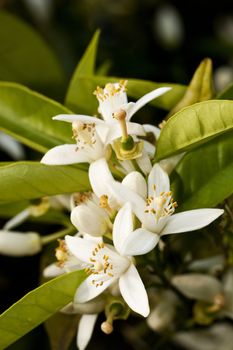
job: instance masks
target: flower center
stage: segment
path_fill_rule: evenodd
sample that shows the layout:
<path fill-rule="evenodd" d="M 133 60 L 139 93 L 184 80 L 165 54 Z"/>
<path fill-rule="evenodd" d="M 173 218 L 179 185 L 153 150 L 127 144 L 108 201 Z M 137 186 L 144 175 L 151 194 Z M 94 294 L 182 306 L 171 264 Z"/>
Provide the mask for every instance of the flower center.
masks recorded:
<path fill-rule="evenodd" d="M 85 203 L 90 200 L 91 200 L 93 193 L 90 191 L 86 192 L 79 192 L 74 194 L 73 196 L 73 200 L 75 204 L 75 206 L 77 206 L 81 204 Z"/>
<path fill-rule="evenodd" d="M 95 123 L 83 123 L 79 121 L 75 121 L 72 123 L 73 137 L 77 143 L 77 150 L 85 148 L 86 145 L 92 146 L 93 145 L 96 143 L 96 134 Z"/>
<path fill-rule="evenodd" d="M 165 192 L 161 192 L 157 197 L 155 191 L 156 191 L 156 187 L 154 184 L 153 189 L 153 195 L 147 198 L 146 201 L 146 208 L 145 213 L 149 213 L 154 215 L 156 220 L 156 222 L 158 222 L 160 218 L 172 215 L 174 212 L 176 207 L 179 206 L 176 204 L 178 203 L 173 200 L 171 191 Z"/>
<path fill-rule="evenodd" d="M 113 211 L 109 204 L 108 197 L 107 195 L 101 195 L 99 201 L 99 206 L 104 209 L 110 214 L 114 213 L 113 212 Z"/>
<path fill-rule="evenodd" d="M 98 86 L 94 92 L 94 93 L 99 101 L 100 102 L 102 102 L 109 98 L 119 94 L 121 93 L 125 93 L 126 91 L 127 80 L 121 80 L 119 83 L 115 84 L 109 83 L 105 85 L 104 89 L 103 89 Z"/>
<path fill-rule="evenodd" d="M 59 267 L 63 267 L 65 263 L 68 259 L 68 250 L 66 244 L 64 240 L 59 239 L 58 242 L 59 242 L 59 246 L 57 247 L 55 251 L 55 255 L 58 261 L 57 260 L 57 264 Z"/>
<path fill-rule="evenodd" d="M 101 286 L 102 286 L 104 282 L 110 278 L 114 277 L 113 269 L 113 265 L 109 256 L 105 254 L 105 244 L 103 243 L 98 243 L 98 244 L 92 252 L 90 259 L 89 259 L 92 265 L 91 267 L 85 269 L 86 273 L 89 275 L 96 275 L 97 278 L 92 280 L 92 284 L 96 286 L 96 287 Z M 98 274 L 100 278 L 100 274 L 101 275 L 101 279 L 98 278 Z"/>

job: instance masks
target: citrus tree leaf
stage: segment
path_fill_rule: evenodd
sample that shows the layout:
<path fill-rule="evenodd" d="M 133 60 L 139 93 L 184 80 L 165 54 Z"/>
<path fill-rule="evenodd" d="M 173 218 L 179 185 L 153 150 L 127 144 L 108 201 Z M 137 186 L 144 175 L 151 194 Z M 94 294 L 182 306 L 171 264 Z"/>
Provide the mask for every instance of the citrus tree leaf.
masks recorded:
<path fill-rule="evenodd" d="M 17 82 L 28 86 L 36 90 L 53 96 L 58 94 L 63 90 L 64 80 L 64 73 L 59 62 L 47 44 L 34 29 L 14 16 L 6 12 L 2 11 L 0 13 L 0 80 L 11 81 Z"/>
<path fill-rule="evenodd" d="M 178 112 L 170 118 L 162 129 L 160 136 L 157 143 L 156 152 L 156 161 L 194 148 L 223 133 L 227 132 L 233 128 L 233 101 L 223 100 L 211 100 L 198 103 L 185 108 Z"/>
<path fill-rule="evenodd" d="M 127 88 L 127 92 L 128 96 L 134 99 L 137 99 L 141 97 L 145 94 L 151 91 L 160 87 L 167 86 L 172 87 L 172 90 L 161 96 L 153 101 L 151 101 L 151 105 L 168 110 L 175 106 L 182 97 L 186 89 L 186 86 L 170 83 L 159 83 L 148 81 L 136 79 L 132 79 L 116 77 L 108 77 L 96 75 L 97 76 L 83 76 L 78 77 L 77 85 L 82 86 L 82 90 L 80 87 L 79 97 L 73 100 L 72 109 L 77 113 L 84 113 L 88 115 L 92 115 L 97 113 L 98 103 L 96 98 L 93 94 L 97 86 L 103 86 L 107 83 L 113 83 L 117 82 L 121 80 L 128 80 Z"/>
<path fill-rule="evenodd" d="M 70 82 L 66 96 L 65 103 L 67 106 L 75 111 L 75 107 L 81 103 L 85 104 L 85 99 L 89 97 L 85 95 L 90 92 L 84 90 L 83 82 L 80 79 L 81 76 L 90 75 L 94 75 L 95 64 L 99 39 L 100 32 L 101 31 L 97 30 L 94 35 L 84 54 L 81 59 L 76 68 Z"/>
<path fill-rule="evenodd" d="M 200 64 L 196 70 L 191 80 L 183 97 L 173 109 L 169 113 L 167 117 L 168 118 L 183 108 L 198 102 L 204 101 L 213 98 L 214 93 L 213 88 L 213 73 L 212 62 L 210 58 L 205 58 Z"/>
<path fill-rule="evenodd" d="M 84 165 L 76 166 L 50 166 L 44 165 L 38 162 L 13 162 L 13 163 L 0 167 L 0 203 L 9 202 L 20 201 L 28 199 L 38 198 L 51 195 L 76 192 L 89 190 L 90 188 L 87 171 Z"/>
<path fill-rule="evenodd" d="M 4 131 L 30 147 L 41 152 L 45 152 L 49 149 L 57 145 L 65 143 L 71 143 L 72 132 L 69 123 L 62 123 L 52 120 L 52 117 L 58 114 L 71 113 L 68 109 L 56 102 L 27 88 L 15 83 L 0 82 L 0 130 Z"/>
<path fill-rule="evenodd" d="M 83 271 L 75 271 L 56 278 L 44 284 L 27 294 L 21 299 L 7 310 L 0 316 L 0 329 L 1 333 L 0 342 L 0 348 L 4 349 L 43 322 L 67 304 L 72 301 L 75 292 L 78 287 L 85 278 L 86 276 Z"/>
<path fill-rule="evenodd" d="M 233 132 L 231 131 L 218 137 L 190 152 L 185 155 L 176 168 L 172 175 L 172 186 L 175 191 L 174 195 L 179 205 L 178 210 L 186 210 L 205 207 L 213 207 L 219 204 L 233 193 L 233 159 L 232 155 L 233 143 Z"/>

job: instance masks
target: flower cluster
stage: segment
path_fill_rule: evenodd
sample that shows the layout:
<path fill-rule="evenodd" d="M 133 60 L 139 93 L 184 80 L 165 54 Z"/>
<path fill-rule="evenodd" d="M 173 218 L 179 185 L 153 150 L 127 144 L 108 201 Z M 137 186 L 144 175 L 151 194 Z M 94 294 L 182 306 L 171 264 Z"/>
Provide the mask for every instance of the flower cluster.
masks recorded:
<path fill-rule="evenodd" d="M 101 326 L 105 333 L 111 333 L 113 319 L 124 318 L 130 309 L 144 317 L 149 317 L 148 321 L 156 317 L 155 312 L 150 314 L 148 293 L 143 281 L 143 268 L 140 256 L 146 256 L 155 249 L 162 248 L 164 236 L 196 230 L 209 224 L 224 212 L 219 209 L 199 209 L 176 213 L 177 203 L 172 196 L 168 172 L 172 169 L 180 157 L 153 164 L 152 160 L 156 147 L 146 139 L 148 132 L 152 132 L 156 140 L 159 136 L 159 129 L 151 125 L 142 125 L 130 121 L 132 116 L 147 103 L 169 91 L 169 87 L 159 88 L 145 95 L 135 103 L 128 102 L 126 91 L 127 81 L 112 84 L 108 83 L 103 89 L 98 87 L 94 93 L 99 101 L 98 117 L 79 115 L 59 115 L 52 118 L 57 121 L 71 122 L 72 126 L 74 143 L 58 146 L 47 152 L 41 162 L 50 165 L 71 164 L 83 162 L 89 163 L 89 177 L 91 188 L 89 192 L 73 194 L 72 201 L 71 222 L 77 229 L 77 234 L 73 236 L 67 235 L 56 250 L 57 263 L 49 266 L 44 270 L 44 276 L 50 277 L 73 270 L 85 269 L 87 277 L 76 291 L 73 303 L 65 308 L 63 312 L 80 312 L 84 314 L 80 320 L 77 344 L 81 350 L 85 348 L 91 336 L 98 313 L 108 308 L 106 321 Z M 177 303 L 177 297 L 170 297 L 172 292 L 168 292 L 163 300 L 169 299 L 172 305 Z M 115 306 L 108 309 L 109 302 Z"/>

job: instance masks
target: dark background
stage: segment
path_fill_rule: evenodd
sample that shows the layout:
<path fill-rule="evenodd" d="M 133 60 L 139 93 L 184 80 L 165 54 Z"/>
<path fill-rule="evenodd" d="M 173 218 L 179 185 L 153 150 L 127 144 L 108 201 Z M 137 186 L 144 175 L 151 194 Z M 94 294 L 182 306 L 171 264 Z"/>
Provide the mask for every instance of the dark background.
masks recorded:
<path fill-rule="evenodd" d="M 40 1 L 48 6 L 36 7 L 32 0 L 0 0 L 0 8 L 9 11 L 33 26 L 47 41 L 57 54 L 66 72 L 67 82 L 97 27 L 101 29 L 101 35 L 97 61 L 98 65 L 105 62 L 109 67 L 109 75 L 138 78 L 161 82 L 188 83 L 194 71 L 202 59 L 206 57 L 212 58 L 214 66 L 214 77 L 217 90 L 221 89 L 233 80 L 233 1 L 224 0 L 217 2 L 195 0 L 171 2 L 160 0 L 61 0 L 54 1 L 48 0 Z M 39 256 L 21 259 L 0 257 L 0 270 L 1 312 L 33 288 L 38 285 L 39 265 Z M 152 348 L 152 344 L 157 344 L 153 349 L 175 349 L 174 345 L 160 345 L 155 340 L 155 335 L 151 335 L 149 342 L 149 347 L 144 347 L 146 343 L 136 344 L 127 344 L 120 331 L 115 333 L 103 341 L 102 334 L 96 333 L 88 349 L 117 349 Z M 48 349 L 48 341 L 42 326 L 9 348 L 13 350 L 42 349 Z M 116 324 L 117 330 L 126 328 L 124 322 Z M 129 320 L 129 332 L 134 328 L 134 320 Z"/>

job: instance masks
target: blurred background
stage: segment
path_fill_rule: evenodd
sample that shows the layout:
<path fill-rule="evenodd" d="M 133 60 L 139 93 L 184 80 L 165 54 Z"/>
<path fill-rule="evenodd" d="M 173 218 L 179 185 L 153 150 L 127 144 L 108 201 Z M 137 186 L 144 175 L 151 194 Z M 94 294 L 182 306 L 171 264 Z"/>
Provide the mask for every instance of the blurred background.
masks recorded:
<path fill-rule="evenodd" d="M 197 66 L 203 58 L 209 57 L 213 60 L 214 70 L 214 81 L 216 90 L 220 91 L 233 80 L 233 5 L 232 0 L 222 0 L 221 3 L 202 0 L 176 1 L 150 0 L 0 0 L 0 11 L 7 11 L 32 26 L 44 39 L 53 50 L 65 72 L 65 80 L 67 85 L 74 69 L 82 55 L 96 29 L 101 28 L 101 35 L 98 53 L 97 62 L 110 76 L 115 76 L 144 79 L 159 82 L 170 82 L 182 84 L 188 84 Z M 1 312 L 30 290 L 38 285 L 39 265 L 39 256 L 20 259 L 0 256 L 0 276 Z M 162 350 L 176 349 L 174 345 L 156 342 L 156 336 L 152 334 L 147 345 L 145 341 L 134 340 L 126 341 L 134 332 L 134 320 L 130 320 L 127 326 L 121 321 L 115 327 L 122 332 L 115 332 L 110 337 L 106 337 L 103 346 L 101 333 L 96 332 L 88 349 L 108 349 L 111 345 L 112 349 L 150 349 L 156 343 L 155 349 Z M 49 349 L 48 340 L 42 326 L 8 348 L 12 350 L 41 349 Z M 18 158 L 36 159 L 35 153 L 24 147 Z M 1 149 L 1 159 L 7 161 L 13 158 Z M 4 28 L 0 29 L 0 39 L 3 34 Z M 15 80 L 13 79 L 2 79 L 0 67 L 0 80 Z M 22 65 L 22 70 L 27 70 L 27 66 Z M 2 50 L 0 46 L 0 60 Z M 32 228 L 27 226 L 27 231 Z"/>
<path fill-rule="evenodd" d="M 20 17 L 40 32 L 57 54 L 69 77 L 96 29 L 101 28 L 101 37 L 98 58 L 99 63 L 105 63 L 109 68 L 109 74 L 114 75 L 146 79 L 157 81 L 187 83 L 195 69 L 202 59 L 206 57 L 211 57 L 214 63 L 216 88 L 219 90 L 233 79 L 233 6 L 231 0 L 222 0 L 221 4 L 204 0 L 176 1 L 152 0 L 38 0 L 0 0 L 0 7 Z"/>

